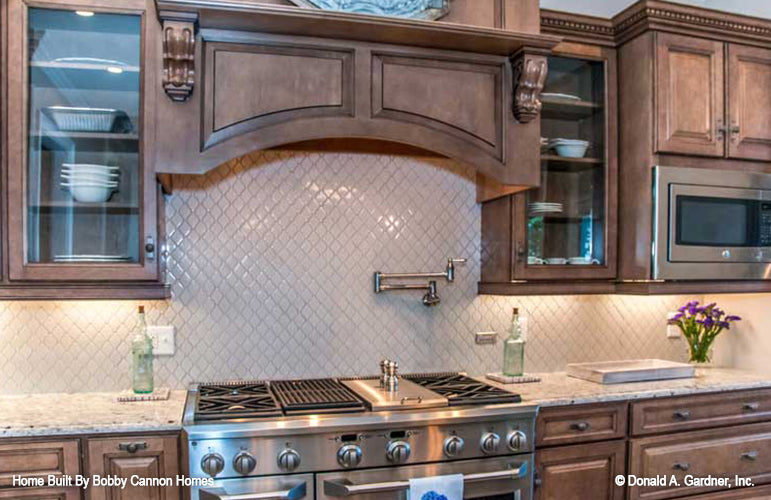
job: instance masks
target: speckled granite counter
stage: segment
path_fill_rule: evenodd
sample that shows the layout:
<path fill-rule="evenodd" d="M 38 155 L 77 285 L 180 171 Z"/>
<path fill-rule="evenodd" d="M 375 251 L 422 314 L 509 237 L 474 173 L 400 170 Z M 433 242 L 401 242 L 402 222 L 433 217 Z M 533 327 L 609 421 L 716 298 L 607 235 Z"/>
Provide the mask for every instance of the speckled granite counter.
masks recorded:
<path fill-rule="evenodd" d="M 715 368 L 697 369 L 696 378 L 662 381 L 604 385 L 567 376 L 564 372 L 537 374 L 542 380 L 537 383 L 513 384 L 504 385 L 484 379 L 489 383 L 519 393 L 525 404 L 537 404 L 541 406 L 554 406 L 664 397 L 702 393 L 767 388 L 771 388 L 771 375 L 765 375 L 732 369 Z"/>
<path fill-rule="evenodd" d="M 181 429 L 181 422 L 186 395 L 186 390 L 171 391 L 169 399 L 165 401 L 139 402 L 120 403 L 116 401 L 117 393 L 36 394 L 34 395 L 0 396 L 0 437 L 18 437 L 127 432 L 149 432 Z"/>

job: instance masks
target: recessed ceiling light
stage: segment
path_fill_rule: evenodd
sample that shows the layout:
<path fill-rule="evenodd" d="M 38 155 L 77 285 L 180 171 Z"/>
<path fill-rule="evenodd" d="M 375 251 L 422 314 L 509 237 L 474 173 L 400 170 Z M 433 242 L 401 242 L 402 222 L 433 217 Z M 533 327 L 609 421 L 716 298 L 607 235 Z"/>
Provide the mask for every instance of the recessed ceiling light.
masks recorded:
<path fill-rule="evenodd" d="M 114 74 L 119 74 L 123 73 L 124 70 L 122 68 L 115 66 L 107 66 L 107 71 Z"/>
<path fill-rule="evenodd" d="M 94 16 L 94 12 L 90 11 L 84 11 L 78 10 L 80 11 L 75 11 L 76 14 L 83 17 L 90 17 Z"/>

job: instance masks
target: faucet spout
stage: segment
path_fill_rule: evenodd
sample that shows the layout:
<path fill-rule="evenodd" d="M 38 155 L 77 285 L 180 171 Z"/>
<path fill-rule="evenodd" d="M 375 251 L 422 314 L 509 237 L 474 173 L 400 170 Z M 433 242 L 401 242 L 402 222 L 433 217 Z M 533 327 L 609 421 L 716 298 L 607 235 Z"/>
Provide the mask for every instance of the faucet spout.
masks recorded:
<path fill-rule="evenodd" d="M 438 306 L 441 300 L 437 292 L 437 281 L 430 281 L 428 285 L 427 292 L 424 296 L 422 301 L 425 306 L 429 307 Z"/>

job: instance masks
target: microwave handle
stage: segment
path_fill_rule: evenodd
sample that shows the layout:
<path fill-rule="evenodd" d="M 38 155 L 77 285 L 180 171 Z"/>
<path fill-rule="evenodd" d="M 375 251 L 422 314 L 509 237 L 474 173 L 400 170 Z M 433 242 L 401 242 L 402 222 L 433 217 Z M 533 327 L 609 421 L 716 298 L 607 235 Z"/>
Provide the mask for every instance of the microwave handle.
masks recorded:
<path fill-rule="evenodd" d="M 307 491 L 306 482 L 302 482 L 286 490 L 274 491 L 259 493 L 228 494 L 224 488 L 208 489 L 201 490 L 199 494 L 201 500 L 298 500 L 305 497 Z"/>
<path fill-rule="evenodd" d="M 342 479 L 340 480 L 328 480 L 324 482 L 324 493 L 329 496 L 334 497 L 346 497 L 355 495 L 372 494 L 404 490 L 409 489 L 409 481 L 395 481 L 374 483 L 358 484 L 354 484 L 346 480 Z M 477 473 L 464 475 L 464 484 L 487 481 L 524 478 L 527 474 L 527 463 L 524 463 L 518 467 L 500 471 Z"/>

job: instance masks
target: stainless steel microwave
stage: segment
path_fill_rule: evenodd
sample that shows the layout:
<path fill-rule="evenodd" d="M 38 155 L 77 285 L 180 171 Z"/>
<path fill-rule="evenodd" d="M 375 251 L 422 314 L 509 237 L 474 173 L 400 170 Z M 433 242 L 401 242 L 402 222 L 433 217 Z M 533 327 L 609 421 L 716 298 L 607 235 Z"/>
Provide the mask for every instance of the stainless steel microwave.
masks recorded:
<path fill-rule="evenodd" d="M 771 279 L 771 175 L 748 172 L 691 168 L 655 166 L 653 178 L 654 211 L 653 216 L 652 278 L 664 280 L 698 280 L 702 279 L 743 280 Z"/>

